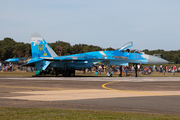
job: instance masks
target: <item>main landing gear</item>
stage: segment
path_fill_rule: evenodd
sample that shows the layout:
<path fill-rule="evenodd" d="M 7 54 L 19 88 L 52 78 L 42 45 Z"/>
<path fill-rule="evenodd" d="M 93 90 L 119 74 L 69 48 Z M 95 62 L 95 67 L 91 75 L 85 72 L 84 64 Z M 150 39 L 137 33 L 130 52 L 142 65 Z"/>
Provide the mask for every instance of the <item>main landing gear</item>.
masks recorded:
<path fill-rule="evenodd" d="M 65 77 L 75 76 L 75 70 L 63 70 L 62 72 L 62 76 Z"/>
<path fill-rule="evenodd" d="M 122 77 L 122 66 L 120 66 L 119 69 L 120 72 L 119 77 Z M 135 64 L 135 77 L 137 77 L 137 64 Z"/>
<path fill-rule="evenodd" d="M 66 70 L 61 70 L 63 69 L 59 70 L 56 68 L 54 68 L 55 75 L 58 76 L 60 74 L 62 74 L 63 77 L 66 77 L 75 76 L 75 70 L 74 69 Z"/>

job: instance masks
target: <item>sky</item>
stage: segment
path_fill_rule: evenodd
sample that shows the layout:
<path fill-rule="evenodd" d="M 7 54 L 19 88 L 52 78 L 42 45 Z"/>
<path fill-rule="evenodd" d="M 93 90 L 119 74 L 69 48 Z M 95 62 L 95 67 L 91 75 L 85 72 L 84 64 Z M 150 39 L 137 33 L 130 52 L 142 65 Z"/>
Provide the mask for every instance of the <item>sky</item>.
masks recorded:
<path fill-rule="evenodd" d="M 116 49 L 122 47 L 126 43 L 133 40 L 133 47 L 130 49 L 134 49 L 145 50 L 143 49 L 153 50 L 162 49 L 166 51 L 175 50 L 180 50 L 180 0 L 0 0 L 0 41 L 7 37 L 11 38 L 18 42 L 31 43 L 29 38 L 32 33 L 37 32 L 49 43 L 52 43 L 58 41 L 68 42 L 72 45 L 79 44 L 83 44 L 99 46 L 103 48 L 107 48 L 111 47 Z"/>

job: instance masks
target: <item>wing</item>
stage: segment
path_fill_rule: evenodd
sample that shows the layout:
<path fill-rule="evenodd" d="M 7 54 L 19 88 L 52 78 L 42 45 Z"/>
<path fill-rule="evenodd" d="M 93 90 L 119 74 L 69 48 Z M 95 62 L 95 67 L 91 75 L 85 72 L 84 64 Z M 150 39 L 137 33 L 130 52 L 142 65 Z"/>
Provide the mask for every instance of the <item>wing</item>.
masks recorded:
<path fill-rule="evenodd" d="M 59 57 L 41 57 L 41 59 L 43 59 L 47 61 L 68 61 L 66 60 L 79 61 L 77 60 L 81 61 L 85 61 L 91 59 L 85 56 L 61 56 Z"/>
<path fill-rule="evenodd" d="M 125 61 L 123 61 L 117 60 L 119 61 L 113 60 L 104 60 L 100 62 L 105 64 L 106 65 L 110 65 L 108 64 L 114 65 L 127 66 L 129 66 L 129 63 Z"/>

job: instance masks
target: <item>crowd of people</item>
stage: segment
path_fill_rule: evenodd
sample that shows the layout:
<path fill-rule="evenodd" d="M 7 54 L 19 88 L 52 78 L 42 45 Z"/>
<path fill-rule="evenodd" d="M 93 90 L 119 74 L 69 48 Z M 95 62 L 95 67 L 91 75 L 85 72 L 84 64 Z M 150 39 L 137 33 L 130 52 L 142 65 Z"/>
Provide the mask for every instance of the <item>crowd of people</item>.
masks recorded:
<path fill-rule="evenodd" d="M 137 67 L 138 72 L 141 72 L 139 73 L 146 75 L 147 73 L 147 75 L 152 73 L 153 72 L 161 72 L 165 75 L 168 72 L 174 74 L 178 72 L 179 74 L 180 70 L 180 67 L 176 67 L 175 65 L 169 66 L 162 65 L 158 66 L 156 65 L 150 66 L 152 65 L 147 66 L 143 66 L 140 64 L 138 64 Z M 90 72 L 95 71 L 95 74 L 101 74 L 103 72 L 111 72 L 113 74 L 119 74 L 120 70 L 120 66 L 116 65 L 107 65 L 101 64 L 99 65 L 95 65 L 91 68 L 86 69 L 82 69 L 82 71 L 86 72 Z M 13 63 L 9 62 L 11 63 L 6 63 L 6 62 L 2 64 L 0 61 L 0 71 L 4 72 L 5 71 L 20 71 L 20 70 L 32 72 L 35 70 L 33 67 L 29 67 L 23 68 L 25 67 L 19 67 L 19 65 L 17 64 L 13 65 Z M 122 73 L 126 75 L 126 76 L 130 75 L 134 75 L 135 73 L 135 67 L 134 65 L 131 65 L 127 66 L 122 66 Z"/>
<path fill-rule="evenodd" d="M 140 67 L 140 72 L 141 70 L 142 74 L 147 74 L 145 73 L 150 74 L 152 73 L 150 72 L 162 72 L 165 76 L 165 73 L 169 72 L 170 73 L 175 74 L 177 71 L 179 74 L 180 70 L 180 67 L 176 67 L 175 65 L 169 66 L 164 65 L 156 66 L 157 65 L 150 66 L 150 64 L 147 68 L 146 66 L 144 67 Z"/>
<path fill-rule="evenodd" d="M 141 72 L 139 73 L 146 75 L 147 73 L 147 75 L 152 73 L 153 72 L 162 72 L 165 76 L 165 73 L 169 72 L 170 73 L 174 74 L 176 73 L 180 73 L 180 67 L 176 67 L 175 65 L 169 66 L 162 65 L 158 66 L 156 65 L 150 66 L 152 65 L 147 66 L 143 66 L 140 64 L 138 64 L 137 67 L 138 72 Z M 109 69 L 115 73 L 120 72 L 120 66 L 113 65 L 111 66 L 108 65 L 106 66 L 103 64 L 99 65 L 94 65 L 92 69 L 94 70 L 92 71 L 99 72 L 97 73 L 101 74 L 101 72 L 108 72 L 109 70 Z M 134 75 L 135 71 L 135 66 L 133 65 L 129 65 L 131 66 L 122 66 L 122 72 L 126 75 L 130 75 L 128 74 Z"/>
<path fill-rule="evenodd" d="M 5 62 L 4 63 L 0 62 L 0 71 L 4 72 L 11 71 L 21 71 L 34 72 L 35 68 L 34 70 L 34 67 L 20 67 L 19 64 L 14 64 L 10 62 L 9 63 Z"/>
<path fill-rule="evenodd" d="M 9 62 L 11 63 L 6 63 L 2 64 L 0 61 L 0 71 L 3 71 L 1 72 L 6 71 L 13 71 L 13 63 Z"/>

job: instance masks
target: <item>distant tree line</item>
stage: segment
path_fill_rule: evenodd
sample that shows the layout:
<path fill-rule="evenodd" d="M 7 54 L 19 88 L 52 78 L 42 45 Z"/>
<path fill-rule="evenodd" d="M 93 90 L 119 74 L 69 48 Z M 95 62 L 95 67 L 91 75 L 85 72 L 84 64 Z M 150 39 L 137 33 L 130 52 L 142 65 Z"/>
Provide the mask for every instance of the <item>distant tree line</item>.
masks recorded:
<path fill-rule="evenodd" d="M 1 40 L 0 43 L 0 61 L 3 61 L 9 58 L 26 57 L 31 57 L 31 45 L 28 43 L 19 42 L 15 42 L 13 39 L 9 38 L 4 38 L 4 40 Z M 115 50 L 115 49 L 110 47 L 105 49 L 102 48 L 98 46 L 83 44 L 76 44 L 72 46 L 71 47 L 70 43 L 65 42 L 61 41 L 57 41 L 54 43 L 49 43 L 50 47 L 58 54 L 58 47 L 56 46 L 62 46 L 63 48 L 62 55 L 68 55 L 80 53 L 95 51 L 108 50 Z M 176 63 L 180 63 L 180 50 L 174 51 L 166 51 L 158 49 L 159 50 L 154 50 L 150 51 L 147 49 L 146 49 L 142 51 L 145 52 L 147 54 L 153 55 L 154 54 L 162 54 L 164 59 L 168 60 L 168 61 Z"/>
<path fill-rule="evenodd" d="M 176 64 L 179 64 L 180 62 L 180 50 L 172 51 L 174 50 L 169 51 L 165 51 L 161 49 L 149 51 L 150 50 L 146 49 L 142 51 L 145 52 L 145 53 L 150 55 L 157 54 L 162 54 L 163 58 L 164 59 L 170 62 L 172 62 Z"/>

